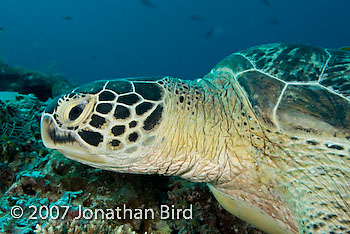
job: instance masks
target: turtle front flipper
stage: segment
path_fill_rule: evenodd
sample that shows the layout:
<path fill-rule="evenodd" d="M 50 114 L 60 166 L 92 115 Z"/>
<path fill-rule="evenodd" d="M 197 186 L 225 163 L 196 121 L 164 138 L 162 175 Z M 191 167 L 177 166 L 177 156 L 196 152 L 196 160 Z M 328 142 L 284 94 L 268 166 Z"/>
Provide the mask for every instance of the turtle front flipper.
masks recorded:
<path fill-rule="evenodd" d="M 350 158 L 349 152 L 346 156 L 335 152 L 340 150 L 335 149 L 331 152 L 323 150 L 323 153 L 318 155 L 310 149 L 301 148 L 301 143 L 306 140 L 301 138 L 293 141 L 294 149 L 291 144 L 289 148 L 295 150 L 294 152 L 290 151 L 289 156 L 291 160 L 275 160 L 277 167 L 264 166 L 259 171 L 270 172 L 270 177 L 266 173 L 258 174 L 256 179 L 254 173 L 248 172 L 251 178 L 243 183 L 239 183 L 236 178 L 228 185 L 208 185 L 214 196 L 225 209 L 237 217 L 268 233 L 347 233 L 350 218 L 348 211 L 350 207 L 350 199 L 349 195 L 350 183 L 350 170 L 347 165 L 346 158 Z"/>
<path fill-rule="evenodd" d="M 262 210 L 248 202 L 242 201 L 243 200 L 238 200 L 216 189 L 214 186 L 208 185 L 211 191 L 219 203 L 229 212 L 238 218 L 247 222 L 267 233 L 276 234 L 292 234 L 297 232 L 297 230 L 291 230 L 289 226 L 284 223 L 280 220 L 274 218 Z"/>
<path fill-rule="evenodd" d="M 350 204 L 350 198 L 349 194 L 350 186 L 350 170 L 348 166 L 348 161 L 350 157 L 350 153 L 340 154 L 340 149 L 330 149 L 326 146 L 331 139 L 327 139 L 316 147 L 323 148 L 322 153 L 315 153 L 315 151 L 308 149 L 302 149 L 298 143 L 306 140 L 301 138 L 294 141 L 294 145 L 299 145 L 291 155 L 294 159 L 285 164 L 281 162 L 280 167 L 281 171 L 280 176 L 276 177 L 280 193 L 288 207 L 290 207 L 297 221 L 299 233 L 349 233 L 350 221 L 350 216 L 349 212 Z M 314 144 L 317 141 L 313 140 Z M 319 139 L 318 143 L 321 143 Z"/>

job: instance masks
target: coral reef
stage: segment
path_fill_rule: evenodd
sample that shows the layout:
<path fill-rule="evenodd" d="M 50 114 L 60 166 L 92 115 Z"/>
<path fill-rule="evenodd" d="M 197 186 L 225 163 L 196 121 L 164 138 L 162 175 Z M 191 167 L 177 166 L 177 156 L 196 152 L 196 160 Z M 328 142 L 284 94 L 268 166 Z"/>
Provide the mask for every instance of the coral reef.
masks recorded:
<path fill-rule="evenodd" d="M 76 220 L 71 222 L 61 223 L 55 220 L 51 220 L 44 226 L 37 224 L 36 228 L 34 232 L 41 234 L 65 234 L 63 233 L 72 234 L 103 234 L 107 233 L 120 234 L 137 234 L 131 228 L 128 224 L 117 226 L 113 228 L 104 221 L 95 221 L 95 220 L 88 224 L 81 224 Z"/>
<path fill-rule="evenodd" d="M 46 74 L 31 70 L 18 67 L 11 67 L 7 65 L 7 64 L 0 60 L 0 91 L 13 91 L 18 92 L 22 94 L 35 94 L 40 100 L 45 101 L 50 97 L 58 96 L 62 91 L 70 89 L 76 86 L 76 85 L 66 79 L 62 76 L 56 73 L 51 72 Z"/>

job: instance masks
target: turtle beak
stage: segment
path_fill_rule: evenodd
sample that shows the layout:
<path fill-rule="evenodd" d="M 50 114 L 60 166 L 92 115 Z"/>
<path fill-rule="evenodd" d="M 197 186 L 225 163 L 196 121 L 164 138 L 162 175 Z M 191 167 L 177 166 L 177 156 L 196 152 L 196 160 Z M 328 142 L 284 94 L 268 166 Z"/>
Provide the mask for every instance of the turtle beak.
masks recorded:
<path fill-rule="evenodd" d="M 55 148 L 54 140 L 50 137 L 52 136 L 54 131 L 53 132 L 54 125 L 52 117 L 48 115 L 43 114 L 41 120 L 41 137 L 46 148 Z"/>
<path fill-rule="evenodd" d="M 57 150 L 64 155 L 69 158 L 80 162 L 86 164 L 97 167 L 108 164 L 106 157 L 89 153 L 87 149 L 82 147 L 82 146 L 77 139 L 77 135 L 73 132 L 60 129 L 57 125 L 51 114 L 43 113 L 41 120 L 41 136 L 45 147 Z"/>
<path fill-rule="evenodd" d="M 41 137 L 45 146 L 45 147 L 53 149 L 60 149 L 63 144 L 70 143 L 72 144 L 77 142 L 73 134 L 59 129 L 55 122 L 50 114 L 44 113 L 43 114 L 41 120 Z"/>

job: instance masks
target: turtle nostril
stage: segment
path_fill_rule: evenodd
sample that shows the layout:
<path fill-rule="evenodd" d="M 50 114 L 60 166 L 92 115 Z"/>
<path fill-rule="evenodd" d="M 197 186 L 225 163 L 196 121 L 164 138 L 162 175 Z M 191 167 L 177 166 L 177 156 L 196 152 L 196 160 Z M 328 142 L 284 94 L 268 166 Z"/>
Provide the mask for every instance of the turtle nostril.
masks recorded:
<path fill-rule="evenodd" d="M 74 120 L 75 120 L 80 116 L 83 111 L 84 107 L 84 105 L 78 105 L 74 107 L 70 110 L 69 115 L 69 120 L 73 121 Z"/>

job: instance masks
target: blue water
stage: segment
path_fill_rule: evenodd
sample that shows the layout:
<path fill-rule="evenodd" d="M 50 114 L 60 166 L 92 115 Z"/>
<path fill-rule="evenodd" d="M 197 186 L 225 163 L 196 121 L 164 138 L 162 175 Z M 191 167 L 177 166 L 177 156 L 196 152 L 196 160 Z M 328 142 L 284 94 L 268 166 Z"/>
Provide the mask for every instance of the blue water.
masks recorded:
<path fill-rule="evenodd" d="M 146 5 L 140 0 L 0 0 L 0 57 L 5 58 L 10 65 L 18 65 L 42 71 L 60 72 L 70 80 L 81 82 L 122 77 L 165 75 L 191 79 L 203 76 L 221 59 L 235 51 L 263 43 L 280 42 L 292 42 L 334 48 L 350 45 L 349 14 L 350 0 L 194 0 L 148 0 L 154 7 Z"/>

